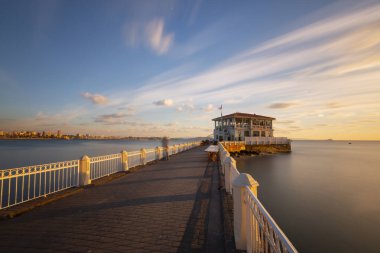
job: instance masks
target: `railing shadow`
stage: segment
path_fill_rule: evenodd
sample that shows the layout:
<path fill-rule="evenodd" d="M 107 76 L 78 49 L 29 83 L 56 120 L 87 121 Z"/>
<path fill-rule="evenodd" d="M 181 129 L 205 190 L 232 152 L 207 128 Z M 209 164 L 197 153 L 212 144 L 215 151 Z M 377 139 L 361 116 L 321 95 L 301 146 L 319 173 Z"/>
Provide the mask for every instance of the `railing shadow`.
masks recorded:
<path fill-rule="evenodd" d="M 142 205 L 155 204 L 169 202 L 173 202 L 190 201 L 195 199 L 195 196 L 192 194 L 185 194 L 181 195 L 175 195 L 159 196 L 139 198 L 113 202 L 106 201 L 102 203 L 96 204 L 79 206 L 77 205 L 67 208 L 55 209 L 57 208 L 49 209 L 48 211 L 40 212 L 37 214 L 29 216 L 23 216 L 18 219 L 26 218 L 27 219 L 33 219 L 33 221 L 44 220 L 49 220 L 53 218 L 69 216 L 74 216 L 79 215 L 83 216 L 87 213 L 97 212 L 102 211 L 125 207 L 126 206 L 138 206 Z"/>
<path fill-rule="evenodd" d="M 195 201 L 183 236 L 179 247 L 178 252 L 207 252 L 207 235 L 209 216 L 209 211 L 212 179 L 212 168 L 208 162 L 203 178 L 202 177 L 200 185 L 196 194 Z"/>

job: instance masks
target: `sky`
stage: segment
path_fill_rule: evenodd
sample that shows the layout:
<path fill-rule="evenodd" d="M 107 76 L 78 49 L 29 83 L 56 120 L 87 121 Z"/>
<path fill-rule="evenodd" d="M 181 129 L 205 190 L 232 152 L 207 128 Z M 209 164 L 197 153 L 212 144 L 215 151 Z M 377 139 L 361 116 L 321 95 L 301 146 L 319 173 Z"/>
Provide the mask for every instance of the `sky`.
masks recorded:
<path fill-rule="evenodd" d="M 80 1 L 35 1 L 0 1 L 0 130 L 61 131 L 66 134 L 87 133 L 95 135 L 192 137 L 211 135 L 214 127 L 212 119 L 221 115 L 218 107 L 223 104 L 223 115 L 235 112 L 255 113 L 276 118 L 274 136 L 313 139 L 380 140 L 380 1 L 326 1 L 322 0 L 254 1 L 193 0 L 189 1 Z"/>

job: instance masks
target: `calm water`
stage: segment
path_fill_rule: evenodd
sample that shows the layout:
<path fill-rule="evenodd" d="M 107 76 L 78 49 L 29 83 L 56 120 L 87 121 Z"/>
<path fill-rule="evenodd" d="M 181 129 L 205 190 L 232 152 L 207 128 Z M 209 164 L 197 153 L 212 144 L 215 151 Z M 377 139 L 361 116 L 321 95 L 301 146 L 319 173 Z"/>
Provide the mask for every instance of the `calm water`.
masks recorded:
<path fill-rule="evenodd" d="M 84 155 L 95 156 L 111 154 L 117 153 L 123 150 L 130 151 L 138 150 L 142 148 L 152 148 L 157 146 L 161 146 L 161 141 L 135 140 L 68 140 L 70 141 L 62 140 L 0 140 L 0 169 L 12 168 L 24 166 L 41 164 L 61 161 L 81 159 L 79 158 Z M 188 142 L 192 140 L 186 139 L 177 139 L 169 141 L 169 145 Z"/>
<path fill-rule="evenodd" d="M 259 183 L 259 198 L 269 212 L 300 252 L 333 252 L 380 252 L 380 142 L 352 142 L 351 146 L 346 142 L 330 141 L 294 141 L 292 145 L 292 153 L 253 157 L 242 157 L 237 159 L 237 165 L 240 171 L 251 174 Z"/>

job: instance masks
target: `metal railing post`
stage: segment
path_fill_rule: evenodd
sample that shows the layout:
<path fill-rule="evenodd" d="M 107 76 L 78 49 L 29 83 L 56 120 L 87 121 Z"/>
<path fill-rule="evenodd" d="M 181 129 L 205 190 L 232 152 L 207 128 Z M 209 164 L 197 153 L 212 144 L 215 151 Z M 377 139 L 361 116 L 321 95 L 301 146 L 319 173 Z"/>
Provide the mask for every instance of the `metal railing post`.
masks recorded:
<path fill-rule="evenodd" d="M 80 159 L 79 166 L 79 186 L 85 186 L 91 184 L 90 173 L 90 159 L 89 157 L 85 155 Z"/>
<path fill-rule="evenodd" d="M 257 188 L 259 185 L 250 175 L 245 173 L 241 173 L 233 182 L 233 205 L 234 215 L 234 233 L 235 239 L 236 249 L 241 250 L 246 250 L 247 248 L 247 204 L 245 199 L 246 195 L 246 186 L 248 186 L 254 195 L 257 197 Z"/>
<path fill-rule="evenodd" d="M 121 152 L 122 166 L 123 171 L 127 171 L 129 170 L 128 161 L 128 155 L 127 151 L 124 150 Z"/>

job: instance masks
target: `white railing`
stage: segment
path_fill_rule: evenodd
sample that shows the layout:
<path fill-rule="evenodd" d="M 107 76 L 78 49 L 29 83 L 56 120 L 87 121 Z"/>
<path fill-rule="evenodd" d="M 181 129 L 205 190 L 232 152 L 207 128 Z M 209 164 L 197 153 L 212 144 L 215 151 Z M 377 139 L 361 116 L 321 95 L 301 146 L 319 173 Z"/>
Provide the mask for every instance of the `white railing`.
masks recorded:
<path fill-rule="evenodd" d="M 245 137 L 245 144 L 250 145 L 270 145 L 285 144 L 289 144 L 290 142 L 290 140 L 286 137 Z"/>
<path fill-rule="evenodd" d="M 173 146 L 168 148 L 172 150 L 172 153 L 173 155 L 178 153 L 177 150 L 178 152 L 176 145 Z"/>
<path fill-rule="evenodd" d="M 151 162 L 155 160 L 156 160 L 156 150 L 154 149 L 147 149 L 146 152 L 146 162 Z"/>
<path fill-rule="evenodd" d="M 110 176 L 109 175 L 117 172 L 122 171 L 122 159 L 121 153 L 117 153 L 119 154 L 114 154 L 95 157 L 90 158 L 90 179 L 93 180 L 106 176 Z"/>
<path fill-rule="evenodd" d="M 166 150 L 160 146 L 154 149 L 142 149 L 138 151 L 129 152 L 123 151 L 120 153 L 94 157 L 83 156 L 81 160 L 77 160 L 30 166 L 12 169 L 0 170 L 0 209 L 7 208 L 19 204 L 44 196 L 73 187 L 82 186 L 88 184 L 93 180 L 113 174 L 122 171 L 127 171 L 131 168 L 142 165 L 153 161 L 162 159 L 166 155 Z M 180 144 L 168 147 L 169 155 L 178 153 L 200 145 L 200 142 L 192 142 L 190 143 Z"/>
<path fill-rule="evenodd" d="M 31 166 L 4 170 L 0 170 L 0 209 L 12 206 L 60 191 L 78 185 L 78 180 L 79 160 L 75 160 L 73 161 L 69 161 Z"/>
<path fill-rule="evenodd" d="M 129 169 L 137 166 L 142 165 L 141 160 L 141 151 L 135 151 L 131 152 L 128 152 L 128 167 Z"/>
<path fill-rule="evenodd" d="M 227 145 L 243 145 L 246 143 L 243 141 L 223 141 L 219 143 L 222 143 L 220 144 Z"/>
<path fill-rule="evenodd" d="M 158 147 L 158 151 L 157 158 L 159 160 L 163 159 L 165 153 L 163 152 L 165 152 L 163 148 L 162 147 Z"/>
<path fill-rule="evenodd" d="M 222 143 L 219 143 L 219 155 L 222 171 L 225 177 L 225 187 L 227 192 L 233 196 L 234 206 L 234 230 L 236 247 L 240 250 L 245 250 L 250 253 L 256 252 L 265 253 L 269 252 L 280 253 L 297 253 L 297 251 L 289 240 L 263 206 L 257 197 L 257 188 L 258 184 L 250 175 L 244 174 L 240 174 L 236 166 L 236 161 L 231 157 L 229 153 L 224 147 Z"/>
<path fill-rule="evenodd" d="M 169 156 L 174 154 L 173 149 L 173 147 L 169 147 L 167 151 Z"/>
<path fill-rule="evenodd" d="M 246 209 L 247 231 L 247 252 L 298 252 L 267 211 L 258 199 L 253 193 L 248 186 L 246 186 L 245 197 L 246 205 L 247 211 Z"/>

